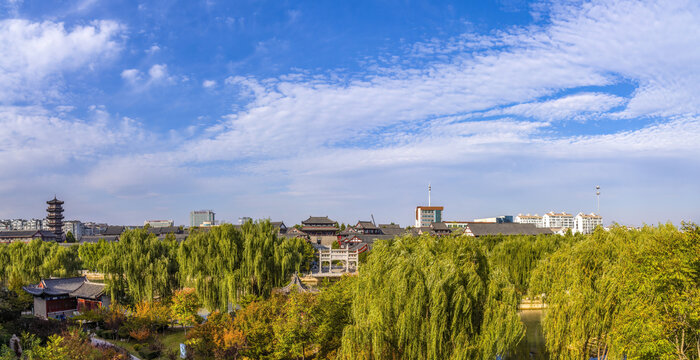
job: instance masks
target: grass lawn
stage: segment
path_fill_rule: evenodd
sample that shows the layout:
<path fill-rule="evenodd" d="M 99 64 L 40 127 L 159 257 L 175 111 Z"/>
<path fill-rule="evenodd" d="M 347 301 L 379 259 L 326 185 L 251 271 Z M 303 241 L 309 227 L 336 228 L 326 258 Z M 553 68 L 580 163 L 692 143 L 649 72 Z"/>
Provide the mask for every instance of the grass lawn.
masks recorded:
<path fill-rule="evenodd" d="M 164 349 L 161 357 L 156 359 L 165 359 L 165 355 L 168 349 L 174 352 L 179 356 L 180 344 L 185 342 L 185 333 L 182 328 L 176 327 L 178 328 L 171 328 L 166 330 L 164 334 L 159 333 L 154 336 L 163 343 Z M 138 342 L 134 340 L 128 342 L 115 340 L 105 339 L 108 341 L 125 349 L 134 355 L 140 357 L 139 353 L 133 348 Z"/>

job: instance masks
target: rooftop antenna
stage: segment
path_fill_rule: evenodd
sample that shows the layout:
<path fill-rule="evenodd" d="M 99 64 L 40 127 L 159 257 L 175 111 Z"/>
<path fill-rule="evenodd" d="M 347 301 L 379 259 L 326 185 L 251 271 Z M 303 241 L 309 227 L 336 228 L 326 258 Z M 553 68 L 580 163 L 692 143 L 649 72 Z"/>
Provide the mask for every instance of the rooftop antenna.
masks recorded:
<path fill-rule="evenodd" d="M 429 198 L 429 202 L 428 206 L 431 206 L 431 185 L 429 182 L 428 191 Z"/>
<path fill-rule="evenodd" d="M 596 186 L 596 195 L 597 211 L 598 216 L 600 212 L 599 202 L 600 190 L 600 186 Z"/>

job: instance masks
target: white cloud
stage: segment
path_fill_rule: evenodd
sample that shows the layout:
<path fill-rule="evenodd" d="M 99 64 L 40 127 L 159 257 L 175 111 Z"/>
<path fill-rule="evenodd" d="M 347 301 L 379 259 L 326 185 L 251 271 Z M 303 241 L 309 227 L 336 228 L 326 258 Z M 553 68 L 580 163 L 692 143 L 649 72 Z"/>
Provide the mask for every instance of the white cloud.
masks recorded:
<path fill-rule="evenodd" d="M 250 100 L 243 107 L 200 131 L 183 130 L 178 142 L 157 141 L 138 151 L 122 149 L 120 139 L 111 140 L 110 154 L 98 144 L 80 145 L 75 151 L 42 147 L 52 155 L 40 160 L 51 164 L 97 153 L 96 160 L 83 172 L 85 185 L 115 194 L 178 192 L 173 178 L 192 184 L 213 184 L 238 190 L 243 176 L 258 190 L 291 197 L 318 200 L 320 204 L 333 205 L 333 198 L 347 199 L 366 191 L 379 202 L 394 203 L 398 189 L 404 191 L 429 176 L 453 183 L 453 194 L 467 197 L 473 187 L 499 192 L 497 185 L 515 189 L 512 197 L 535 193 L 530 189 L 553 179 L 572 182 L 614 175 L 617 182 L 629 182 L 621 168 L 646 175 L 648 161 L 698 164 L 700 129 L 700 61 L 700 4 L 684 0 L 675 3 L 624 1 L 590 1 L 555 8 L 544 25 L 510 29 L 489 34 L 466 34 L 447 41 L 432 40 L 409 47 L 410 67 L 403 56 L 388 56 L 385 63 L 376 62 L 360 75 L 344 74 L 342 69 L 323 74 L 302 71 L 270 79 L 236 76 L 228 77 L 222 85 L 236 88 Z M 123 70 L 121 77 L 136 90 L 175 82 L 166 64 L 156 64 L 149 68 Z M 71 128 L 104 136 L 116 136 L 110 127 L 80 120 L 56 119 L 48 114 L 39 116 L 37 123 L 60 134 Z M 30 131 L 7 136 L 11 145 L 32 137 Z M 561 120 L 584 122 L 597 119 L 586 126 L 586 135 L 579 135 L 577 124 Z M 35 159 L 38 154 L 13 153 L 19 159 Z M 616 91 L 617 84 L 634 87 L 632 93 Z M 561 193 L 541 191 L 554 203 Z M 612 130 L 598 124 L 605 121 L 617 121 Z M 202 88 L 217 86 L 214 80 L 203 80 Z"/>
<path fill-rule="evenodd" d="M 209 89 L 207 88 L 212 88 L 216 86 L 216 81 L 212 80 L 204 80 L 202 84 L 203 87 Z"/>
<path fill-rule="evenodd" d="M 141 81 L 142 76 L 139 70 L 135 69 L 127 69 L 122 71 L 121 76 L 123 79 L 132 84 L 135 84 Z"/>
<path fill-rule="evenodd" d="M 172 84 L 176 82 L 176 78 L 168 73 L 167 64 L 155 64 L 150 67 L 147 74 L 143 74 L 139 69 L 127 69 L 122 71 L 121 76 L 125 81 L 137 91 L 144 91 L 152 87 L 152 86 Z"/>
<path fill-rule="evenodd" d="M 76 26 L 67 30 L 64 24 L 47 21 L 38 22 L 16 19 L 0 20 L 0 58 L 0 98 L 0 102 L 7 104 L 17 101 L 32 101 L 37 98 L 43 99 L 43 95 L 51 94 L 57 87 L 63 72 L 90 69 L 96 66 L 100 61 L 113 57 L 121 48 L 119 36 L 123 33 L 124 27 L 115 21 L 94 21 L 88 25 Z"/>
<path fill-rule="evenodd" d="M 162 49 L 156 44 L 154 44 L 149 48 L 145 50 L 146 53 L 150 55 L 152 55 L 156 53 Z"/>
<path fill-rule="evenodd" d="M 20 173 L 28 176 L 62 170 L 71 163 L 79 164 L 84 161 L 92 162 L 98 160 L 103 153 L 130 151 L 129 141 L 137 140 L 144 137 L 139 125 L 127 118 L 119 120 L 113 118 L 100 106 L 91 107 L 89 119 L 64 118 L 64 114 L 58 116 L 43 108 L 35 106 L 27 107 L 18 107 L 6 106 L 0 108 L 0 160 L 0 168 L 4 169 L 0 175 L 0 179 L 12 178 Z"/>
<path fill-rule="evenodd" d="M 559 120 L 584 120 L 593 118 L 597 115 L 624 104 L 626 100 L 618 96 L 600 93 L 580 93 L 562 97 L 547 101 L 524 103 L 482 113 L 481 116 L 514 115 L 550 121 Z"/>

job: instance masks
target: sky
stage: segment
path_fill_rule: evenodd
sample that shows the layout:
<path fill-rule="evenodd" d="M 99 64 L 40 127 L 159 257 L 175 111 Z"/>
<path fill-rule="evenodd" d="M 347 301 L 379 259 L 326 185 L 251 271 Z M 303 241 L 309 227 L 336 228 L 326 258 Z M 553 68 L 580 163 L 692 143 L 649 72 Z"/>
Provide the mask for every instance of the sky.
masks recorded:
<path fill-rule="evenodd" d="M 65 218 L 136 226 L 147 219 L 172 219 L 178 224 L 188 224 L 190 210 L 213 209 L 220 220 L 236 223 L 239 217 L 268 218 L 295 225 L 313 214 L 348 223 L 375 218 L 378 223 L 412 224 L 417 205 L 428 205 L 427 185 L 432 185 L 432 204 L 445 206 L 444 220 L 468 220 L 505 214 L 597 211 L 595 187 L 600 185 L 600 213 L 606 222 L 634 225 L 700 220 L 700 2 L 692 0 L 662 1 L 412 1 L 408 0 L 298 1 L 56 1 L 0 0 L 0 218 L 44 218 L 46 201 L 55 195 L 65 201 Z"/>

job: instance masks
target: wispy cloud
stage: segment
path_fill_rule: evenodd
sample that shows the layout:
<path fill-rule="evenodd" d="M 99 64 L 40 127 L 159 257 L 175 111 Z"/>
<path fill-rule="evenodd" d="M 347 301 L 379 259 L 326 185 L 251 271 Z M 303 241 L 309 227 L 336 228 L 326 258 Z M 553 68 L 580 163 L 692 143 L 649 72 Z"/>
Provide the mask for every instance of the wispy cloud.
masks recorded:
<path fill-rule="evenodd" d="M 468 197 L 467 188 L 529 202 L 536 194 L 560 206 L 561 193 L 534 188 L 554 178 L 562 182 L 625 181 L 624 171 L 646 175 L 651 161 L 667 162 L 675 167 L 688 162 L 697 168 L 700 151 L 700 61 L 700 5 L 696 2 L 600 1 L 552 5 L 539 25 L 509 28 L 486 34 L 468 33 L 448 39 L 437 38 L 406 46 L 405 52 L 378 59 L 353 74 L 340 69 L 306 70 L 269 78 L 233 75 L 222 82 L 206 79 L 196 89 L 218 89 L 207 94 L 236 92 L 238 99 L 247 99 L 236 110 L 197 131 L 173 129 L 177 141 L 148 132 L 133 122 L 107 116 L 108 120 L 78 119 L 39 108 L 30 118 L 13 107 L 0 120 L 10 131 L 0 132 L 11 146 L 2 149 L 13 156 L 2 165 L 18 169 L 44 151 L 51 152 L 47 165 L 83 160 L 89 164 L 78 168 L 82 185 L 118 196 L 187 193 L 186 185 L 215 193 L 224 189 L 238 195 L 251 212 L 263 212 L 263 207 L 317 209 L 327 206 L 344 206 L 360 212 L 362 206 L 341 201 L 371 199 L 388 211 L 416 199 L 397 199 L 395 192 L 405 193 L 428 178 L 446 183 L 454 195 Z M 5 39 L 50 38 L 52 33 L 63 39 L 77 33 L 96 43 L 76 62 L 85 66 L 120 49 L 116 36 L 123 30 L 116 23 L 102 22 L 68 31 L 61 24 L 24 22 L 18 37 L 4 21 L 0 27 L 0 45 L 10 49 L 23 47 Z M 72 53 L 59 50 L 58 65 L 16 56 L 20 64 L 0 62 L 0 79 L 5 76 L 25 98 L 28 92 L 20 87 L 39 70 L 35 82 L 74 68 Z M 167 84 L 174 85 L 177 78 L 164 63 L 146 67 L 130 65 L 120 75 L 129 88 L 140 91 Z M 68 149 L 58 145 L 39 145 L 50 134 L 79 133 L 109 140 L 81 143 Z M 266 201 L 244 198 L 237 191 L 245 182 Z M 146 139 L 137 151 L 124 145 L 136 136 Z M 271 43 L 259 43 L 254 56 L 264 56 Z M 621 83 L 634 89 L 623 94 L 610 90 Z M 31 135 L 34 129 L 22 130 L 30 121 L 39 125 L 39 135 Z M 464 199 L 463 211 L 484 198 Z M 608 120 L 616 126 L 597 127 Z M 35 150 L 22 144 L 38 144 Z"/>
<path fill-rule="evenodd" d="M 0 56 L 0 103 L 9 104 L 16 101 L 26 101 L 43 100 L 45 96 L 56 97 L 62 74 L 67 71 L 75 71 L 79 69 L 93 70 L 102 60 L 109 59 L 119 52 L 122 46 L 120 36 L 124 31 L 124 27 L 117 22 L 105 20 L 92 22 L 88 25 L 78 26 L 67 29 L 64 24 L 47 21 L 39 22 L 17 19 L 0 20 Z"/>

